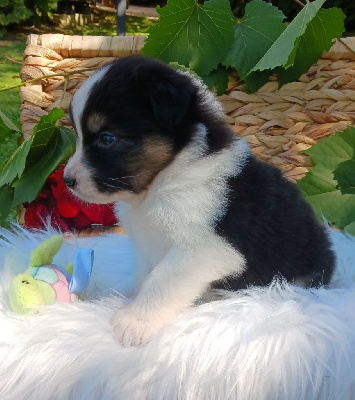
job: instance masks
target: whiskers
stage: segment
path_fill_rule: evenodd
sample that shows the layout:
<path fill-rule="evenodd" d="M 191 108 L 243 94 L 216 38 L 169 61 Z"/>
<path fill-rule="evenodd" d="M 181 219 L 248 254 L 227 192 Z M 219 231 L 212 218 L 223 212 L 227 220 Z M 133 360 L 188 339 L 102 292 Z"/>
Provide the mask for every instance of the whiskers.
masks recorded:
<path fill-rule="evenodd" d="M 123 176 L 115 178 L 109 177 L 102 178 L 101 181 L 104 187 L 113 189 L 116 191 L 123 190 L 127 192 L 133 193 L 132 191 L 128 189 L 129 185 L 129 183 L 128 179 L 137 177 L 139 175 L 131 175 L 129 176 Z"/>
<path fill-rule="evenodd" d="M 117 180 L 121 180 L 125 179 L 138 177 L 140 175 L 132 175 L 128 176 L 122 176 L 118 178 L 111 178 L 109 177 L 103 179 L 107 180 L 111 180 L 113 181 Z"/>

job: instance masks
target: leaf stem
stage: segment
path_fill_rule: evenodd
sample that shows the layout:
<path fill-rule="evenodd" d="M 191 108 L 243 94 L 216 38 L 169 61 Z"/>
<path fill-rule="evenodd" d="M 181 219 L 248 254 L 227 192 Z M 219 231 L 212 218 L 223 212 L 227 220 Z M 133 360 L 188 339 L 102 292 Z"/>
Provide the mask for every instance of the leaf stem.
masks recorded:
<path fill-rule="evenodd" d="M 302 8 L 306 7 L 305 6 L 300 0 L 294 0 L 294 2 L 300 6 Z"/>
<path fill-rule="evenodd" d="M 18 61 L 11 58 L 7 56 L 6 55 L 6 59 L 7 59 L 12 62 L 18 64 L 25 66 L 46 67 L 45 68 L 51 69 L 55 69 L 56 68 L 64 71 L 64 69 L 53 66 L 51 66 L 47 65 L 47 66 L 39 64 L 23 62 Z"/>
<path fill-rule="evenodd" d="M 9 87 L 4 88 L 0 88 L 0 92 L 24 86 L 29 83 L 33 83 L 48 78 L 60 76 L 66 78 L 67 78 L 72 75 L 77 74 L 79 74 L 88 71 L 96 70 L 98 68 L 96 67 L 88 67 L 90 68 L 85 68 L 77 70 L 63 72 L 61 73 L 56 73 L 45 75 L 38 77 L 22 82 L 19 84 Z"/>
<path fill-rule="evenodd" d="M 65 77 L 64 82 L 64 86 L 60 100 L 60 104 L 59 105 L 61 109 L 62 107 L 62 105 L 66 91 L 67 91 L 67 87 L 69 79 L 68 77 Z"/>

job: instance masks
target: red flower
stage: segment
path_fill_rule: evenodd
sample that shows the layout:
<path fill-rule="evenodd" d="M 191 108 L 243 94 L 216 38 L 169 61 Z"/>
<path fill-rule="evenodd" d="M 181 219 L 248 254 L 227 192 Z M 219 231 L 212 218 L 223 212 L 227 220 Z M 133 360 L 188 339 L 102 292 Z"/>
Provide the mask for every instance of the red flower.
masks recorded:
<path fill-rule="evenodd" d="M 26 210 L 25 217 L 25 226 L 29 228 L 43 228 L 48 219 L 55 228 L 59 227 L 61 230 L 66 231 L 77 229 L 82 230 L 94 224 L 109 226 L 117 223 L 117 219 L 114 213 L 114 204 L 109 204 L 101 205 L 85 203 L 76 198 L 69 190 L 63 181 L 64 165 L 60 165 L 58 169 L 51 174 L 48 179 L 37 199 L 32 202 L 25 205 Z"/>

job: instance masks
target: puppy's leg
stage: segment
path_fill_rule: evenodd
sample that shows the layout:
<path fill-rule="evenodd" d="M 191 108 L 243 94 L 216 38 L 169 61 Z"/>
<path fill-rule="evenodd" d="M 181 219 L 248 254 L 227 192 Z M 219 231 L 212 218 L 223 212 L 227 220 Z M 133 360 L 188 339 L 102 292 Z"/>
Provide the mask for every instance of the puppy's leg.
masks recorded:
<path fill-rule="evenodd" d="M 152 271 L 144 282 L 135 299 L 115 314 L 112 323 L 115 338 L 125 346 L 136 346 L 146 343 L 154 333 L 174 319 L 182 310 L 188 306 L 205 291 L 210 283 L 234 272 L 237 276 L 243 272 L 244 262 L 242 256 L 226 243 L 215 236 L 212 241 L 206 241 L 204 248 L 178 247 L 171 248 L 166 256 Z"/>

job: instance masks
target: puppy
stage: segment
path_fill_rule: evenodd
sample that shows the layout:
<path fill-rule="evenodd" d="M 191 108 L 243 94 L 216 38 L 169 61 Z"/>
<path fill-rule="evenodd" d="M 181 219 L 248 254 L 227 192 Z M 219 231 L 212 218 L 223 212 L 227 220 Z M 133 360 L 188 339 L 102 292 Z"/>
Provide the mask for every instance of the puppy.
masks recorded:
<path fill-rule="evenodd" d="M 324 227 L 317 222 L 309 205 L 302 199 L 296 186 L 283 178 L 278 170 L 256 159 L 244 141 L 236 137 L 225 122 L 221 105 L 208 89 L 197 78 L 142 56 L 135 55 L 113 61 L 92 75 L 74 95 L 70 109 L 71 118 L 77 134 L 77 149 L 65 168 L 65 181 L 74 194 L 86 201 L 94 203 L 117 202 L 117 212 L 121 223 L 133 240 L 136 251 L 136 291 L 127 305 L 116 313 L 113 322 L 114 336 L 126 346 L 136 346 L 147 342 L 154 333 L 174 319 L 181 311 L 211 289 L 237 290 L 252 285 L 268 285 L 276 274 L 281 275 L 289 281 L 308 286 L 328 285 L 334 266 L 334 256 Z"/>

